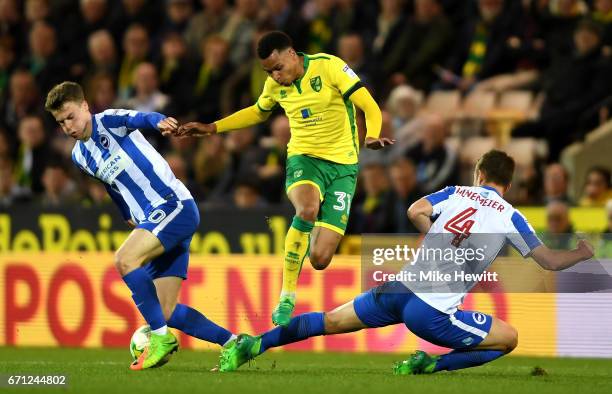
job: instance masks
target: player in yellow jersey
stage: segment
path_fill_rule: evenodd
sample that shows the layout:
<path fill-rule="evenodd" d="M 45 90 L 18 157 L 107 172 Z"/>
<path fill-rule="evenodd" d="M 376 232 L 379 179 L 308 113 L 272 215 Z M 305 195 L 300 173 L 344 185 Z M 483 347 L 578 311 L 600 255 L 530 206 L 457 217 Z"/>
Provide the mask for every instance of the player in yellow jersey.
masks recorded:
<path fill-rule="evenodd" d="M 286 192 L 296 211 L 285 241 L 283 285 L 279 304 L 271 316 L 275 325 L 288 325 L 294 308 L 297 282 L 304 258 L 309 254 L 311 264 L 316 270 L 326 269 L 344 234 L 357 179 L 359 146 L 354 104 L 365 112 L 367 132 L 364 145 L 371 149 L 379 149 L 395 141 L 379 137 L 382 119 L 379 107 L 357 76 L 346 63 L 337 57 L 323 53 L 311 55 L 296 52 L 289 37 L 284 32 L 274 31 L 264 35 L 258 42 L 257 53 L 263 67 L 269 76 L 255 105 L 241 110 L 212 124 L 188 123 L 178 128 L 177 135 L 201 136 L 243 128 L 265 121 L 273 110 L 280 105 L 289 119 L 291 130 L 286 171 Z"/>

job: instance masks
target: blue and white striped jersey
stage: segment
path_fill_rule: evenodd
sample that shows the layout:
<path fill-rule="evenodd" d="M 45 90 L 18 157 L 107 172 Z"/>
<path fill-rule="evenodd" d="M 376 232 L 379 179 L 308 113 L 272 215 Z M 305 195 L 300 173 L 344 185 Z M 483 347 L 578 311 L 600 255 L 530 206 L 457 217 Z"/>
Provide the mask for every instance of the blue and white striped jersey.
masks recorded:
<path fill-rule="evenodd" d="M 192 199 L 191 194 L 181 181 L 176 178 L 165 159 L 145 139 L 139 129 L 157 129 L 157 124 L 166 117 L 158 113 L 146 113 L 121 109 L 110 109 L 92 116 L 92 135 L 87 141 L 77 141 L 72 151 L 72 160 L 81 170 L 103 182 L 113 201 L 118 205 L 124 218 L 134 220 L 137 224 L 146 219 L 153 209 L 168 200 L 185 200 Z"/>
<path fill-rule="evenodd" d="M 470 265 L 466 272 L 480 274 L 493 262 L 505 244 L 509 243 L 525 257 L 529 256 L 533 250 L 542 244 L 532 228 L 523 215 L 503 198 L 494 188 L 487 186 L 451 186 L 424 197 L 433 205 L 433 215 L 436 219 L 425 238 L 424 243 L 430 248 L 450 246 L 457 247 L 483 248 L 483 258 L 465 263 Z M 464 292 L 456 293 L 416 293 L 422 300 L 440 311 L 452 314 L 461 303 L 468 289 Z M 443 263 L 455 266 L 453 261 Z"/>

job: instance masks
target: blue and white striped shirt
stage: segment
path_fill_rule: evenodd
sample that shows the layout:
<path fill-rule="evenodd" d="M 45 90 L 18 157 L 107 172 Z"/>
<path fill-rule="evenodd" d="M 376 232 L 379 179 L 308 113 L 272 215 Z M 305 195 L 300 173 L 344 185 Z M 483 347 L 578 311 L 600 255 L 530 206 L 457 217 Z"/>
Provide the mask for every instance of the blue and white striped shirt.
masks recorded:
<path fill-rule="evenodd" d="M 133 220 L 137 223 L 143 222 L 154 208 L 171 199 L 185 200 L 192 199 L 191 194 L 181 181 L 176 178 L 165 159 L 145 139 L 139 129 L 157 129 L 157 124 L 166 117 L 156 112 L 146 113 L 121 109 L 110 109 L 92 116 L 92 135 L 87 141 L 77 141 L 72 151 L 72 159 L 76 166 L 89 175 L 103 182 L 113 201 L 118 205 L 124 218 Z"/>

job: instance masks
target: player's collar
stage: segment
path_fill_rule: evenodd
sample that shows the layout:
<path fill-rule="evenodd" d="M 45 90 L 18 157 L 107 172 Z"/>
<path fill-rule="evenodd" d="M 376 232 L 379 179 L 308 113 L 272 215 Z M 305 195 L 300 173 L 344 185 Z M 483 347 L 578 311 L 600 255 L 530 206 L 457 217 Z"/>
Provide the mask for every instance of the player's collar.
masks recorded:
<path fill-rule="evenodd" d="M 303 60 L 304 74 L 305 75 L 309 65 L 309 56 L 305 53 L 301 52 L 297 52 L 298 55 L 303 56 Z"/>
<path fill-rule="evenodd" d="M 501 195 L 494 187 L 486 185 L 482 185 L 479 187 L 489 190 L 493 191 L 497 194 L 501 196 Z"/>

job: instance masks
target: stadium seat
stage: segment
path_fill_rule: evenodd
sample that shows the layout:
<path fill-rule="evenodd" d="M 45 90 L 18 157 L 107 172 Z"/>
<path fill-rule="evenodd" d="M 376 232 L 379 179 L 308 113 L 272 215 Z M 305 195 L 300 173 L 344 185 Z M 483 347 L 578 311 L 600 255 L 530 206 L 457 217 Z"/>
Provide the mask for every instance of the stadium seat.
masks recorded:
<path fill-rule="evenodd" d="M 438 114 L 446 118 L 452 116 L 460 108 L 461 96 L 458 90 L 452 90 L 450 91 L 432 91 L 427 98 L 424 110 L 431 113 Z"/>

